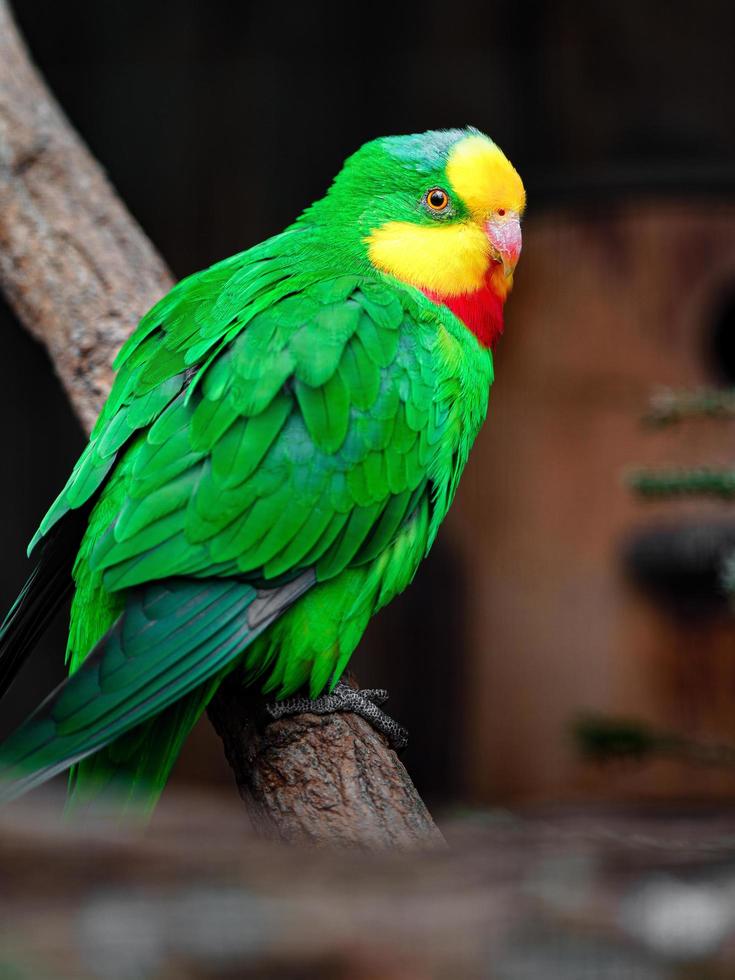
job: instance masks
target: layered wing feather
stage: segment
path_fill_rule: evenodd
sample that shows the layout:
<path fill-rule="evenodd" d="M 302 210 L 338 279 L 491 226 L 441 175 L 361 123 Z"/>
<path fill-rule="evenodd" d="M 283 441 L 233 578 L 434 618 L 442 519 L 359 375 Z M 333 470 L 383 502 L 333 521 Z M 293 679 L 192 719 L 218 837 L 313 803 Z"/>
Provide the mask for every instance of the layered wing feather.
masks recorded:
<path fill-rule="evenodd" d="M 234 300 L 244 271 L 227 269 L 231 276 L 211 310 L 188 299 L 186 317 L 175 303 L 167 320 L 165 309 L 149 319 L 162 322 L 123 351 L 121 373 L 87 451 L 41 528 L 41 534 L 66 511 L 85 502 L 116 460 L 125 488 L 123 503 L 101 535 L 82 546 L 87 561 L 103 574 L 106 589 L 113 591 L 172 576 L 240 576 L 263 582 L 278 581 L 315 566 L 318 580 L 332 578 L 349 565 L 371 560 L 388 544 L 428 487 L 431 459 L 446 428 L 446 414 L 436 400 L 441 380 L 436 354 L 437 328 L 435 309 L 408 290 L 350 275 L 317 282 L 274 298 L 261 310 Z M 191 329 L 191 319 L 200 321 L 199 331 Z M 192 361 L 193 351 L 207 363 Z"/>
<path fill-rule="evenodd" d="M 191 385 L 224 345 L 246 326 L 248 322 L 276 296 L 288 290 L 291 261 L 299 248 L 300 232 L 291 230 L 182 280 L 146 314 L 115 360 L 117 376 L 86 447 L 64 488 L 45 516 L 28 549 L 30 554 L 54 525 L 70 510 L 78 509 L 93 498 L 120 457 L 120 451 L 137 433 L 149 427 L 180 392 Z"/>

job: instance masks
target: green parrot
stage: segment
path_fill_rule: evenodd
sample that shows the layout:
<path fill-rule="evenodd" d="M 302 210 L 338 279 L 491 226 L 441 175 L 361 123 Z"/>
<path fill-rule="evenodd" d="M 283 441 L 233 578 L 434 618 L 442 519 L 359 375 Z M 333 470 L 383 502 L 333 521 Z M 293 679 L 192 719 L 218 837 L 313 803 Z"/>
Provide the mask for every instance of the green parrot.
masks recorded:
<path fill-rule="evenodd" d="M 79 805 L 114 790 L 124 806 L 154 806 L 186 737 L 221 683 L 233 671 L 274 700 L 273 718 L 292 710 L 357 710 L 399 743 L 402 731 L 377 708 L 381 692 L 356 693 L 339 681 L 371 617 L 410 583 L 450 506 L 474 440 L 485 417 L 493 373 L 492 346 L 502 330 L 502 313 L 521 246 L 520 219 L 526 202 L 522 180 L 499 148 L 479 131 L 471 128 L 375 139 L 350 156 L 327 192 L 282 233 L 181 281 L 147 313 L 117 356 L 115 382 L 82 456 L 28 547 L 38 563 L 0 629 L 0 693 L 5 691 L 64 596 L 74 588 L 67 653 L 69 676 L 0 747 L 0 799 L 12 799 L 71 766 L 70 799 Z"/>

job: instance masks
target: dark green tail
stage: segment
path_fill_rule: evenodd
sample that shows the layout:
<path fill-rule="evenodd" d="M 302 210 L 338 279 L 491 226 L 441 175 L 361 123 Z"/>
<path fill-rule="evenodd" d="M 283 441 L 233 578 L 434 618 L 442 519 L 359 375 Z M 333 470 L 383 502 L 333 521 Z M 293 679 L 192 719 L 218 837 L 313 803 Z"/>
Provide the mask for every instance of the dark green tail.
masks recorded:
<path fill-rule="evenodd" d="M 12 607 L 0 626 L 0 698 L 7 691 L 21 667 L 73 587 L 71 572 L 83 525 L 89 515 L 85 508 L 68 516 L 66 521 L 51 532 L 36 551 L 37 564 Z"/>
<path fill-rule="evenodd" d="M 13 799 L 108 746 L 97 763 L 86 762 L 77 771 L 73 787 L 78 802 L 84 803 L 101 786 L 131 775 L 139 785 L 147 806 L 159 792 L 187 732 L 201 713 L 220 679 L 235 666 L 245 648 L 314 583 L 314 574 L 308 571 L 292 582 L 275 589 L 258 591 L 247 583 L 231 579 L 170 579 L 129 590 L 123 613 L 81 665 L 0 748 L 0 802 Z M 134 753 L 143 737 L 148 747 L 149 757 Z"/>
<path fill-rule="evenodd" d="M 202 685 L 160 713 L 73 766 L 70 771 L 67 811 L 76 816 L 101 800 L 115 805 L 116 812 L 124 814 L 127 810 L 147 816 L 152 812 L 164 788 L 185 740 L 207 706 L 221 681 L 218 677 Z"/>

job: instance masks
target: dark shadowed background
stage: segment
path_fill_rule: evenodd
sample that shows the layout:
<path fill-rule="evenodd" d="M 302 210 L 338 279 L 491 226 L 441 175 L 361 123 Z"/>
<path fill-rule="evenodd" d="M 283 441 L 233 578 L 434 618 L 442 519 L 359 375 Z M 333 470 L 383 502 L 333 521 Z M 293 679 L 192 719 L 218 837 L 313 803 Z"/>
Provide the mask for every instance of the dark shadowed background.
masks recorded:
<path fill-rule="evenodd" d="M 722 426 L 660 436 L 643 433 L 638 422 L 651 387 L 735 380 L 735 135 L 731 106 L 735 83 L 735 5 L 725 2 L 578 2 L 331 5 L 126 0 L 121 2 L 14 0 L 15 13 L 36 60 L 61 104 L 176 275 L 183 276 L 278 231 L 323 191 L 347 154 L 375 135 L 472 124 L 491 135 L 513 160 L 528 185 L 526 244 L 497 357 L 498 379 L 489 416 L 450 522 L 411 590 L 378 618 L 354 661 L 360 681 L 392 688 L 391 712 L 412 730 L 407 762 L 421 791 L 442 802 L 733 795 L 731 773 L 694 773 L 676 760 L 606 772 L 581 762 L 568 736 L 569 725 L 582 709 L 630 714 L 694 736 L 735 737 L 735 635 L 727 616 L 681 620 L 637 593 L 620 575 L 620 542 L 651 520 L 728 520 L 721 504 L 644 507 L 632 499 L 620 479 L 628 464 L 731 460 L 732 430 Z M 0 605 L 8 607 L 27 573 L 24 547 L 84 442 L 42 351 L 1 308 L 4 357 L 0 361 L 0 424 L 4 471 L 1 532 Z M 61 619 L 2 711 L 5 730 L 61 675 L 65 624 Z M 216 740 L 200 725 L 177 770 L 177 780 L 228 780 Z"/>

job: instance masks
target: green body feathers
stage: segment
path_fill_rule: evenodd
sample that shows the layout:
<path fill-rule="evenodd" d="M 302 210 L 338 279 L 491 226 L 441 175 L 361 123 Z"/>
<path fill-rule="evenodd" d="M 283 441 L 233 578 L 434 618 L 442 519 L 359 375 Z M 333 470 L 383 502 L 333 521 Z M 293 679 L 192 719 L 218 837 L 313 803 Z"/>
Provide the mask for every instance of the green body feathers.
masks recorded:
<path fill-rule="evenodd" d="M 72 573 L 75 585 L 68 650 L 71 678 L 0 749 L 0 777 L 16 777 L 13 795 L 74 763 L 73 791 L 81 803 L 114 783 L 132 800 L 155 800 L 184 739 L 224 675 L 233 670 L 280 699 L 304 687 L 313 697 L 337 682 L 372 615 L 409 584 L 450 505 L 471 446 L 485 415 L 492 372 L 492 356 L 451 312 L 412 287 L 370 268 L 363 249 L 347 244 L 354 222 L 329 222 L 328 197 L 284 233 L 181 282 L 150 311 L 118 355 L 116 381 L 83 455 L 31 544 L 49 541 L 74 511 L 89 512 Z"/>

